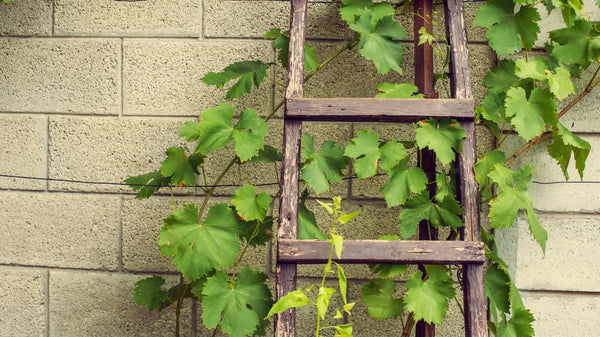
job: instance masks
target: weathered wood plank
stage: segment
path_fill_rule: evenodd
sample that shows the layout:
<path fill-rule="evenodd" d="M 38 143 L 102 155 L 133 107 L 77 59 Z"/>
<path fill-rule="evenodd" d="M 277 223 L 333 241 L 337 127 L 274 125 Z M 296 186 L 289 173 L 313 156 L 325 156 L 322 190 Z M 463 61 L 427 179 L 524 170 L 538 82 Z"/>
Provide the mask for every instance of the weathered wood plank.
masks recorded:
<path fill-rule="evenodd" d="M 344 240 L 344 248 L 341 259 L 334 258 L 334 260 L 343 263 L 392 263 L 401 264 L 405 263 L 414 264 L 446 264 L 481 263 L 485 262 L 485 252 L 483 243 L 479 242 L 455 241 L 398 241 L 376 240 Z M 326 263 L 328 259 L 330 245 L 329 241 L 311 240 L 295 240 L 283 239 L 278 241 L 278 260 L 286 262 L 307 264 Z"/>
<path fill-rule="evenodd" d="M 463 0 L 446 0 L 445 11 L 447 36 L 451 47 L 450 56 L 450 79 L 453 98 L 464 99 L 472 99 L 471 76 L 469 64 L 468 49 L 464 15 Z"/>
<path fill-rule="evenodd" d="M 437 118 L 471 119 L 475 117 L 473 100 L 439 99 L 434 100 L 412 99 L 368 98 L 296 98 L 287 100 L 286 118 L 308 121 L 343 121 L 382 122 L 407 122 L 416 121 L 432 117 Z"/>
<path fill-rule="evenodd" d="M 484 266 L 471 264 L 463 266 L 463 273 L 465 285 L 463 293 L 464 298 L 465 316 L 465 336 L 470 337 L 488 337 L 487 315 L 484 279 Z"/>

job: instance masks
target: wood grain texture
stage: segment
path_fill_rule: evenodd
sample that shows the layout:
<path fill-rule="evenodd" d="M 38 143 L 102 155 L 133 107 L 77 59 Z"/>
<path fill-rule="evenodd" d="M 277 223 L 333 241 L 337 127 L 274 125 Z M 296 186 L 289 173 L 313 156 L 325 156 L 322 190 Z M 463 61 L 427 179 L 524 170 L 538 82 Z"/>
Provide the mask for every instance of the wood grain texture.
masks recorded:
<path fill-rule="evenodd" d="M 470 70 L 469 64 L 467 40 L 464 16 L 463 0 L 446 0 L 445 12 L 447 37 L 451 46 L 450 59 L 450 77 L 452 97 L 460 99 L 473 99 L 472 92 Z"/>
<path fill-rule="evenodd" d="M 375 240 L 344 240 L 342 258 L 333 260 L 342 263 L 358 263 L 435 264 L 483 263 L 485 259 L 485 252 L 483 243 L 479 242 L 455 241 L 397 241 Z M 292 240 L 284 239 L 278 241 L 278 259 L 282 261 L 307 264 L 326 263 L 328 259 L 330 245 L 329 241 L 313 240 Z"/>
<path fill-rule="evenodd" d="M 473 100 L 439 99 L 432 100 L 418 99 L 363 98 L 296 98 L 287 100 L 287 109 L 286 118 L 308 121 L 336 121 L 383 122 L 410 122 L 417 121 L 431 117 L 438 118 L 454 118 L 460 120 L 471 119 L 475 117 Z"/>
<path fill-rule="evenodd" d="M 463 272 L 465 283 L 463 292 L 464 298 L 465 320 L 465 335 L 468 337 L 488 337 L 487 315 L 485 291 L 484 278 L 484 265 L 469 264 L 463 266 L 464 270 Z"/>

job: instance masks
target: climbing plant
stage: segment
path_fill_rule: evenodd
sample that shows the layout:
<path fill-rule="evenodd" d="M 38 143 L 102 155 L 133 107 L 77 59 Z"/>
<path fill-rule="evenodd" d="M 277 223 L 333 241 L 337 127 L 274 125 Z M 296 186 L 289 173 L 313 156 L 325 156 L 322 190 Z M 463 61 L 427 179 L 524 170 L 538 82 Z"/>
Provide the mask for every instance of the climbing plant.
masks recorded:
<path fill-rule="evenodd" d="M 509 137 L 520 136 L 524 145 L 512 154 L 497 148 L 483 154 L 474 167 L 483 205 L 489 206 L 489 226 L 482 234 L 489 262 L 485 276 L 486 295 L 489 299 L 490 331 L 497 336 L 533 336 L 533 315 L 525 308 L 505 262 L 500 258 L 493 230 L 511 227 L 521 209 L 526 213 L 531 234 L 544 252 L 548 235 L 537 219 L 528 190 L 533 178 L 533 167 L 512 165 L 523 160 L 534 146 L 545 146 L 569 180 L 568 167 L 572 160 L 581 178 L 591 146 L 560 123 L 561 118 L 600 83 L 600 23 L 587 16 L 580 1 L 487 0 L 477 11 L 475 25 L 487 28 L 486 37 L 499 58 L 498 65 L 486 75 L 483 83 L 489 90 L 476 111 L 479 124 L 495 136 L 500 148 Z M 241 183 L 228 203 L 214 203 L 210 201 L 227 173 L 236 166 L 259 162 L 272 166 L 276 177 L 281 153 L 265 141 L 271 132 L 269 122 L 282 109 L 283 100 L 270 112 L 236 108 L 230 103 L 221 103 L 202 112 L 199 119 L 184 123 L 178 135 L 194 145 L 192 151 L 180 146 L 166 149 L 166 158 L 157 171 L 126 179 L 140 198 L 147 198 L 166 187 L 173 197 L 173 212 L 164 219 L 158 242 L 161 255 L 171 258 L 180 273 L 179 284 L 166 289 L 164 277 L 154 276 L 138 281 L 133 300 L 152 311 L 174 306 L 177 318 L 176 333 L 178 337 L 183 300 L 190 297 L 202 305 L 202 323 L 216 334 L 219 329 L 233 337 L 264 335 L 269 316 L 281 309 L 310 303 L 308 297 L 293 293 L 286 302 L 274 305 L 263 272 L 241 264 L 249 247 L 264 245 L 271 239 L 272 227 L 277 220 L 270 212 L 278 194 L 270 195 L 261 189 L 262 181 Z M 383 140 L 376 131 L 361 129 L 347 145 L 327 140 L 318 148 L 310 134 L 302 138 L 302 163 L 300 177 L 307 185 L 300 202 L 299 239 L 326 239 L 305 202 L 310 195 L 324 193 L 343 178 L 370 179 L 377 175 L 387 175 L 387 181 L 380 190 L 387 207 L 398 211 L 398 232 L 382 236 L 384 240 L 410 239 L 416 232 L 420 221 L 426 220 L 432 228 L 446 227 L 451 241 L 462 226 L 461 207 L 456 197 L 453 163 L 465 134 L 456 120 L 432 118 L 415 123 L 415 139 Z M 456 298 L 456 287 L 452 280 L 456 268 L 449 266 L 425 266 L 427 279 L 420 270 L 410 274 L 407 266 L 371 265 L 371 269 L 378 277 L 363 286 L 362 298 L 370 316 L 380 319 L 400 319 L 406 336 L 417 319 L 440 325 L 446 315 L 450 301 Z M 313 48 L 307 44 L 305 54 L 306 81 L 345 52 L 356 50 L 375 65 L 378 73 L 402 72 L 405 32 L 397 17 L 407 6 L 383 2 L 374 4 L 367 0 L 342 0 L 338 13 L 356 35 L 320 64 Z M 239 98 L 260 87 L 265 80 L 277 81 L 267 76 L 271 67 L 287 67 L 289 33 L 274 28 L 265 35 L 277 52 L 276 63 L 250 60 L 233 63 L 221 71 L 206 74 L 201 81 L 218 88 L 227 87 L 226 100 Z M 423 170 L 410 164 L 421 148 L 433 150 L 439 162 L 435 195 L 432 199 L 427 192 L 428 180 Z M 542 11 L 561 11 L 564 26 L 551 32 L 543 48 L 537 46 Z M 380 83 L 377 97 L 418 98 L 417 87 L 404 83 Z M 184 186 L 196 186 L 204 192 L 202 202 L 176 205 L 173 190 Z M 221 156 L 223 147 L 234 152 L 214 181 L 207 181 L 207 164 Z M 407 293 L 403 299 L 392 296 L 396 285 L 391 278 L 405 273 Z M 592 74 L 589 82 L 577 91 L 572 78 L 579 78 L 585 70 Z M 338 336 L 352 336 L 352 328 L 344 325 L 330 331 Z M 443 45 L 425 31 L 421 31 L 420 43 Z M 558 103 L 566 100 L 566 106 L 559 111 Z M 327 304 L 333 292 L 326 290 Z M 337 233 L 332 232 L 332 248 Z"/>

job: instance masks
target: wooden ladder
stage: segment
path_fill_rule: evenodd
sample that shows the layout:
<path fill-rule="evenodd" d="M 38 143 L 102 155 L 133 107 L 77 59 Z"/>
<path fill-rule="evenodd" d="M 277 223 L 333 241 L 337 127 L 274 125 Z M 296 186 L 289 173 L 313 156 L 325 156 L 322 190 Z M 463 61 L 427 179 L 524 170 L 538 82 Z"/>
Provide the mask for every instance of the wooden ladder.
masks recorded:
<path fill-rule="evenodd" d="M 304 121 L 413 122 L 432 117 L 437 119 L 452 118 L 459 120 L 467 136 L 462 143 L 463 150 L 457 157 L 457 187 L 463 211 L 463 221 L 465 225 L 461 230 L 461 241 L 413 241 L 345 240 L 343 257 L 337 263 L 438 264 L 462 264 L 464 284 L 465 332 L 466 337 L 488 337 L 484 285 L 484 246 L 481 241 L 479 225 L 479 198 L 473 168 L 476 159 L 475 140 L 475 117 L 470 75 L 462 0 L 445 0 L 446 29 L 448 41 L 451 46 L 450 63 L 452 98 L 431 100 L 413 99 L 341 98 L 303 98 L 304 54 L 307 7 L 307 0 L 291 0 L 290 35 L 288 73 L 284 122 L 283 155 L 279 215 L 276 275 L 276 294 L 277 300 L 296 288 L 296 278 L 297 264 L 326 263 L 330 245 L 328 241 L 310 240 L 297 240 L 301 128 Z M 290 309 L 277 315 L 275 319 L 275 337 L 295 337 L 295 309 Z"/>

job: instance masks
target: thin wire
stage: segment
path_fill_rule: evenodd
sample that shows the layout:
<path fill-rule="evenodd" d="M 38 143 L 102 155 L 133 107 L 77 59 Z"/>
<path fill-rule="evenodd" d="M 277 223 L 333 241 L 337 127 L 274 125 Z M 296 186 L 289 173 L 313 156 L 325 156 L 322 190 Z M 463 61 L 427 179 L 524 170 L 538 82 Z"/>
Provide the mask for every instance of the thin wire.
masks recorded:
<path fill-rule="evenodd" d="M 7 178 L 31 180 L 35 180 L 55 182 L 62 182 L 79 184 L 98 185 L 134 186 L 163 187 L 166 185 L 138 184 L 129 184 L 122 182 L 105 182 L 89 181 L 54 178 L 47 178 L 26 176 L 12 175 L 0 174 L 0 178 Z M 600 181 L 551 181 L 549 182 L 535 181 L 531 183 L 543 185 L 564 184 L 600 184 Z M 216 187 L 240 187 L 244 184 L 220 184 L 218 185 L 205 185 L 183 186 L 188 188 L 195 187 L 211 188 Z M 273 182 L 271 183 L 266 183 L 254 184 L 258 187 L 271 186 L 278 185 L 278 182 Z M 353 176 L 351 177 L 343 177 L 343 180 L 353 180 L 358 178 Z M 381 173 L 374 176 L 381 176 L 386 174 Z"/>

